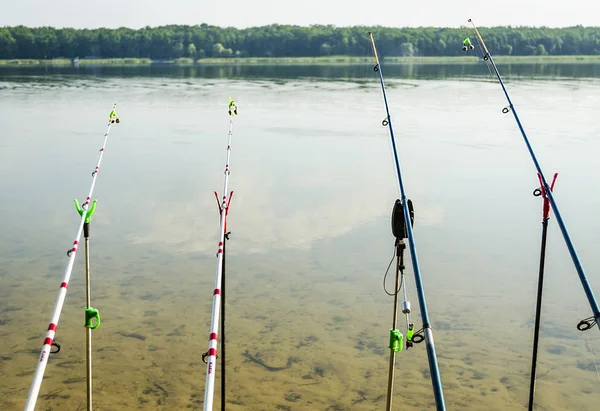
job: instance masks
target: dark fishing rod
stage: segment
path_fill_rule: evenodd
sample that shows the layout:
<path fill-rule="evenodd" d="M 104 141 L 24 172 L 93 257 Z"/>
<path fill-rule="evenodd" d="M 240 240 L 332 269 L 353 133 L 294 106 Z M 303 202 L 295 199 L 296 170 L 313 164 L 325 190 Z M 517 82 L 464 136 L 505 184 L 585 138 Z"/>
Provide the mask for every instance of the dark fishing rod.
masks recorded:
<path fill-rule="evenodd" d="M 225 337 L 226 311 L 226 291 L 226 245 L 229 238 L 229 231 L 224 235 L 223 248 L 222 275 L 222 287 L 221 292 L 222 296 L 221 301 L 221 411 L 225 411 L 226 407 L 226 342 Z"/>
<path fill-rule="evenodd" d="M 416 249 L 411 221 L 411 210 L 409 210 L 409 201 L 405 193 L 400 164 L 388 104 L 383 76 L 373 36 L 370 31 L 368 34 L 370 38 L 375 61 L 374 71 L 378 73 L 386 111 L 386 118 L 382 121 L 383 126 L 388 126 L 389 130 L 399 188 L 401 196 L 404 224 L 408 241 L 420 308 L 423 325 L 422 329 L 414 333 L 414 337 L 418 336 L 425 335 L 427 353 L 431 378 L 437 410 L 444 410 L 446 409 L 434 342 L 433 334 L 429 318 Z"/>
<path fill-rule="evenodd" d="M 530 387 L 528 407 L 529 411 L 533 411 L 536 378 L 537 358 L 539 342 L 539 336 L 541 317 L 544 273 L 546 249 L 547 232 L 550 210 L 550 205 L 546 191 L 543 185 L 541 176 L 538 172 L 538 178 L 540 183 L 540 187 L 534 190 L 533 195 L 537 197 L 541 196 L 543 199 L 543 208 L 542 231 L 539 271 L 536 308 L 536 313 L 534 331 L 532 362 L 530 380 Z M 549 191 L 553 190 L 558 174 L 555 172 Z"/>
<path fill-rule="evenodd" d="M 498 79 L 509 105 L 501 111 L 506 114 L 511 110 L 536 169 L 540 176 L 541 180 L 541 185 L 545 192 L 562 234 L 591 308 L 593 315 L 580 321 L 577 325 L 577 329 L 581 331 L 587 330 L 598 324 L 600 316 L 600 310 L 594 294 L 589 283 L 585 272 L 575 249 L 549 185 L 542 171 L 538 161 L 513 104 L 510 98 L 503 81 L 490 53 L 485 44 L 483 39 L 474 23 L 469 19 L 478 40 L 484 51 L 483 58 L 493 69 Z"/>

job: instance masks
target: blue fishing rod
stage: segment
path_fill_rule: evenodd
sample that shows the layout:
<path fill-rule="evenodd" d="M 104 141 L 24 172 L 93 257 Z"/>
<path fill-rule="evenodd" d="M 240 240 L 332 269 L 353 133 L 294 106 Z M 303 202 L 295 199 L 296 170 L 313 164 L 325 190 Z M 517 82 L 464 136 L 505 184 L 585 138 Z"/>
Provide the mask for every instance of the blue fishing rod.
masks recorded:
<path fill-rule="evenodd" d="M 423 325 L 422 329 L 413 334 L 411 330 L 407 339 L 407 348 L 409 342 L 422 342 L 424 333 L 431 378 L 437 411 L 445 411 L 446 409 L 441 380 L 435 349 L 433 334 L 429 318 L 414 239 L 412 224 L 414 214 L 411 201 L 406 198 L 400 165 L 385 88 L 383 76 L 372 32 L 368 32 L 371 41 L 375 62 L 374 71 L 378 73 L 386 111 L 386 118 L 382 121 L 382 126 L 388 126 L 390 135 L 400 193 L 403 212 L 403 222 L 402 227 L 408 240 L 419 303 Z M 388 384 L 388 401 L 387 410 L 391 409 L 391 388 Z M 403 241 L 396 234 L 397 243 Z M 392 342 L 390 340 L 390 349 L 394 351 Z M 396 215 L 397 206 L 395 206 L 394 215 Z M 397 316 L 395 310 L 393 318 Z M 391 379 L 393 374 L 389 374 Z"/>
<path fill-rule="evenodd" d="M 543 173 L 527 136 L 497 68 L 494 62 L 491 54 L 487 48 L 483 39 L 474 23 L 469 18 L 468 22 L 471 24 L 479 42 L 484 51 L 483 58 L 493 69 L 498 79 L 509 105 L 501 110 L 505 114 L 512 111 L 514 117 L 541 180 L 542 186 L 541 188 L 546 195 L 556 219 L 581 282 L 583 288 L 593 313 L 593 316 L 581 320 L 577 325 L 577 329 L 581 331 L 585 331 L 598 324 L 598 320 L 600 317 L 600 309 L 581 263 L 559 210 L 551 189 Z"/>

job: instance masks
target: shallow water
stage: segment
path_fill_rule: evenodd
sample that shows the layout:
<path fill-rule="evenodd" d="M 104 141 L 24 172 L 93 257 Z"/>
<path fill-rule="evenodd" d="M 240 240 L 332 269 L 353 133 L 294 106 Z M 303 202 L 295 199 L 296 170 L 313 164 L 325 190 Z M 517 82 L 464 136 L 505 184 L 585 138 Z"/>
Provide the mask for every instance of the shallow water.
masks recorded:
<path fill-rule="evenodd" d="M 94 196 L 98 201 L 91 237 L 92 303 L 102 314 L 102 325 L 93 332 L 95 407 L 108 410 L 202 408 L 206 367 L 200 358 L 207 348 L 219 218 L 212 190 L 222 191 L 228 120 L 225 109 L 229 95 L 240 105 L 232 143 L 230 187 L 235 191 L 228 223 L 232 236 L 227 248 L 227 408 L 233 410 L 378 410 L 385 407 L 388 332 L 393 300 L 382 291 L 383 274 L 394 249 L 389 219 L 397 188 L 380 90 L 370 66 L 348 77 L 280 76 L 221 78 L 134 75 L 0 72 L 0 319 L 0 409 L 21 409 L 27 396 L 36 362 L 79 219 L 71 199 L 86 197 L 112 103 L 117 102 L 121 124 L 112 128 Z M 400 78 L 390 69 L 388 95 L 395 126 L 407 193 L 416 206 L 415 236 L 448 409 L 519 409 L 526 408 L 540 236 L 541 201 L 530 194 L 537 184 L 536 174 L 512 116 L 500 113 L 505 104 L 500 87 L 483 75 L 466 80 L 453 76 Z M 594 77 L 511 76 L 506 84 L 546 175 L 559 171 L 556 198 L 595 292 L 600 292 L 600 264 L 595 247 L 600 235 L 600 223 L 593 217 L 600 203 L 597 187 L 597 108 L 600 102 L 600 81 Z M 555 221 L 551 218 L 537 393 L 538 410 L 594 410 L 600 397 L 600 382 L 588 346 L 600 350 L 598 331 L 578 332 L 574 326 L 591 312 Z M 81 410 L 85 403 L 83 252 L 76 262 L 56 338 L 63 348 L 48 363 L 37 409 Z M 433 399 L 424 343 L 398 355 L 394 408 L 433 409 Z M 415 324 L 421 324 L 411 268 L 407 277 Z M 271 372 L 261 364 L 286 369 Z"/>

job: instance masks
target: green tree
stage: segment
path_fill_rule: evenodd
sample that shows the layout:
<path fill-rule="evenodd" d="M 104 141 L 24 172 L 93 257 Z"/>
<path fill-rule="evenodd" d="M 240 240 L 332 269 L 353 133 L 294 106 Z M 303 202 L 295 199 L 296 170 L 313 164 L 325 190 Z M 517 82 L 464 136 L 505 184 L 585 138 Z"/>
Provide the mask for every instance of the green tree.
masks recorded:
<path fill-rule="evenodd" d="M 328 43 L 324 43 L 320 46 L 319 53 L 320 55 L 327 56 L 332 54 L 332 48 Z"/>
<path fill-rule="evenodd" d="M 229 56 L 233 55 L 246 57 L 261 56 L 312 56 L 341 54 L 351 56 L 369 56 L 371 46 L 365 32 L 371 30 L 374 34 L 380 56 L 457 56 L 462 54 L 461 47 L 465 34 L 464 29 L 425 27 L 413 28 L 365 27 L 337 27 L 330 25 L 314 25 L 306 27 L 274 24 L 267 26 L 239 29 L 201 24 L 192 26 L 173 25 L 138 29 L 56 29 L 48 27 L 32 28 L 21 26 L 0 28 L 0 58 L 41 58 L 86 56 L 119 57 L 148 57 L 154 59 L 168 59 L 185 55 L 194 58 Z M 587 27 L 577 26 L 567 28 L 499 27 L 479 28 L 492 54 L 519 55 L 571 55 L 600 54 L 600 27 Z"/>
<path fill-rule="evenodd" d="M 541 56 L 545 56 L 549 54 L 548 53 L 544 45 L 542 44 L 538 44 L 535 53 L 535 55 Z"/>
<path fill-rule="evenodd" d="M 16 48 L 16 42 L 9 31 L 5 28 L 0 28 L 0 58 L 9 59 L 14 57 L 14 52 Z"/>
<path fill-rule="evenodd" d="M 400 47 L 400 51 L 402 56 L 407 57 L 412 57 L 414 54 L 414 47 L 412 43 L 402 43 Z"/>
<path fill-rule="evenodd" d="M 180 41 L 172 45 L 172 49 L 171 47 L 172 52 L 171 56 L 177 58 L 179 58 L 183 56 L 184 52 L 184 46 L 182 42 Z"/>
<path fill-rule="evenodd" d="M 35 58 L 41 58 L 37 50 L 35 40 L 35 36 L 31 29 L 23 26 L 18 26 L 11 29 L 11 34 L 15 41 L 16 45 L 15 57 L 20 59 Z"/>
<path fill-rule="evenodd" d="M 196 58 L 197 54 L 197 52 L 196 47 L 194 43 L 189 43 L 187 49 L 187 53 L 188 57 L 192 58 Z"/>
<path fill-rule="evenodd" d="M 508 44 L 505 44 L 500 47 L 499 52 L 498 54 L 505 55 L 511 55 L 512 53 L 513 48 L 512 45 Z"/>
<path fill-rule="evenodd" d="M 213 45 L 212 49 L 213 57 L 220 57 L 223 53 L 225 49 L 225 48 L 221 43 L 217 43 Z"/>
<path fill-rule="evenodd" d="M 59 47 L 59 55 L 63 57 L 73 57 L 77 56 L 77 51 L 79 39 L 80 36 L 77 30 L 73 29 L 64 29 L 56 31 L 57 40 Z"/>

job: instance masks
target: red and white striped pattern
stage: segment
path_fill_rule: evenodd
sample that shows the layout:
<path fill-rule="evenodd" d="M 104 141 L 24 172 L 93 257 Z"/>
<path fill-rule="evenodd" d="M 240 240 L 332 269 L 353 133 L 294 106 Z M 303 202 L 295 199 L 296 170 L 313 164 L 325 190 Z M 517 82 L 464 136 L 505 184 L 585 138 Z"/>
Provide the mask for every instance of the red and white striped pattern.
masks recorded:
<path fill-rule="evenodd" d="M 222 201 L 220 208 L 220 237 L 218 246 L 217 257 L 216 277 L 213 298 L 212 314 L 209 339 L 204 403 L 204 411 L 212 411 L 214 395 L 214 390 L 218 336 L 219 319 L 221 303 L 221 293 L 223 258 L 223 245 L 225 240 L 226 226 L 226 220 L 229 206 L 226 194 L 228 191 L 228 180 L 230 173 L 229 165 L 230 159 L 233 124 L 232 116 L 230 118 L 228 141 L 225 171 L 224 186 Z"/>
<path fill-rule="evenodd" d="M 51 317 L 50 321 L 34 376 L 25 407 L 25 411 L 33 411 L 38 397 L 48 359 L 67 292 L 68 285 L 76 256 L 80 238 L 82 234 L 84 224 L 86 217 L 85 211 L 81 218 L 75 241 L 69 253 L 69 260 L 67 266 L 59 291 Z M 104 142 L 100 152 L 99 159 L 94 171 L 91 187 L 88 195 L 82 207 L 83 209 L 87 209 L 90 204 L 92 195 L 107 142 L 111 124 L 109 123 Z"/>

